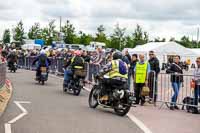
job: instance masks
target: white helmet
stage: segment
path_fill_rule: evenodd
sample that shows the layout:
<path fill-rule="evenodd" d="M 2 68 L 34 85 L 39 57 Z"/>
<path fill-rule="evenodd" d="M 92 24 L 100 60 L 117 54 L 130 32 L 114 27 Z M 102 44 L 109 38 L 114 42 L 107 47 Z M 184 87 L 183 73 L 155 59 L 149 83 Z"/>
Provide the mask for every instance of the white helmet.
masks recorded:
<path fill-rule="evenodd" d="M 41 54 L 46 54 L 45 50 L 41 50 L 40 53 Z"/>

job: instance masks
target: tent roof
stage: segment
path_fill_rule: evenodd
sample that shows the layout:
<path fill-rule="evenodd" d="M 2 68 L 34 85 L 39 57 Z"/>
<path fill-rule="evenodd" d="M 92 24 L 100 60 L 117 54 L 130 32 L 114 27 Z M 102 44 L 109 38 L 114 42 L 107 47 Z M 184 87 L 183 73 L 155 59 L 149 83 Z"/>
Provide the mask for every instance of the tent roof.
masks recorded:
<path fill-rule="evenodd" d="M 175 43 L 173 42 L 152 42 L 142 45 L 138 45 L 135 49 L 134 47 L 134 51 L 143 51 L 141 52 L 145 51 L 148 52 L 152 50 L 154 50 L 165 45 L 169 44 L 170 43 Z"/>
<path fill-rule="evenodd" d="M 189 51 L 190 50 L 195 53 L 195 54 L 200 55 L 200 48 L 192 48 L 190 49 L 189 47 Z"/>
<path fill-rule="evenodd" d="M 150 42 L 152 43 L 143 44 L 145 45 L 140 45 L 135 48 L 130 50 L 129 52 L 132 53 L 147 53 L 152 50 L 153 51 L 158 54 L 161 55 L 177 54 L 182 56 L 186 55 L 184 56 L 193 56 L 197 55 L 196 53 L 190 50 L 175 42 Z"/>

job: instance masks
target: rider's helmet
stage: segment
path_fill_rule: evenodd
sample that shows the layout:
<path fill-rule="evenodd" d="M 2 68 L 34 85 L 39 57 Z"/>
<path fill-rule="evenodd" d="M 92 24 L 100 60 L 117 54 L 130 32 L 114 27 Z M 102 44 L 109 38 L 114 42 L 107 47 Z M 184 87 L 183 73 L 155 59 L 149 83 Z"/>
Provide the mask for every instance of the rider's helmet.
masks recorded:
<path fill-rule="evenodd" d="M 79 56 L 81 56 L 81 52 L 78 50 L 77 49 L 74 53 L 74 55 Z"/>
<path fill-rule="evenodd" d="M 115 52 L 113 55 L 113 60 L 122 59 L 122 53 L 120 52 Z"/>
<path fill-rule="evenodd" d="M 40 55 L 46 55 L 46 54 L 45 50 L 41 50 L 40 53 Z"/>

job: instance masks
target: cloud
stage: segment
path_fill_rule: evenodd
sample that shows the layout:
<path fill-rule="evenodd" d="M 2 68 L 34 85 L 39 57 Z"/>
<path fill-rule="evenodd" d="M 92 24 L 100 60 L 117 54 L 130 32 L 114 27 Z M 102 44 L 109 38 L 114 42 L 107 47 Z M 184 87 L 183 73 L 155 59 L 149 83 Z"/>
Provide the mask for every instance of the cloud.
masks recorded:
<path fill-rule="evenodd" d="M 64 22 L 68 19 L 74 24 L 77 29 L 77 31 L 81 30 L 90 33 L 95 33 L 97 27 L 101 24 L 105 25 L 108 34 L 112 33 L 114 25 L 118 23 L 123 27 L 127 27 L 127 33 L 131 33 L 135 29 L 136 24 L 140 24 L 151 36 L 153 38 L 158 36 L 170 38 L 172 36 L 179 38 L 183 35 L 193 36 L 196 32 L 196 29 L 200 22 L 200 7 L 199 9 L 200 1 L 198 0 L 183 1 L 181 0 L 156 0 L 152 1 L 148 0 L 138 0 L 140 1 L 132 0 L 77 0 L 18 0 L 20 1 L 12 0 L 8 0 L 0 3 L 0 23 L 4 25 L 7 23 L 12 24 L 16 24 L 19 20 L 23 20 L 26 27 L 30 27 L 34 22 L 40 22 L 42 26 L 47 25 L 48 22 L 53 19 L 57 19 L 58 21 L 59 16 L 62 16 Z M 5 27 L 3 25 L 0 29 L 0 33 L 2 33 Z M 58 22 L 55 24 L 59 25 Z"/>

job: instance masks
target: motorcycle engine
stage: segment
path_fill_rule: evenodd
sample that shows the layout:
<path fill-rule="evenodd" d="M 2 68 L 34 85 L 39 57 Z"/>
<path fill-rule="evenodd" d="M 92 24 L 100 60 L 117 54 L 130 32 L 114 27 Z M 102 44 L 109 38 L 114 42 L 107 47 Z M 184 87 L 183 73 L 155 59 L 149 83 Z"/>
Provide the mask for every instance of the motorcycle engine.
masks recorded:
<path fill-rule="evenodd" d="M 125 91 L 123 90 L 117 90 L 117 89 L 113 91 L 113 95 L 114 99 L 122 99 L 124 97 L 125 93 Z"/>

